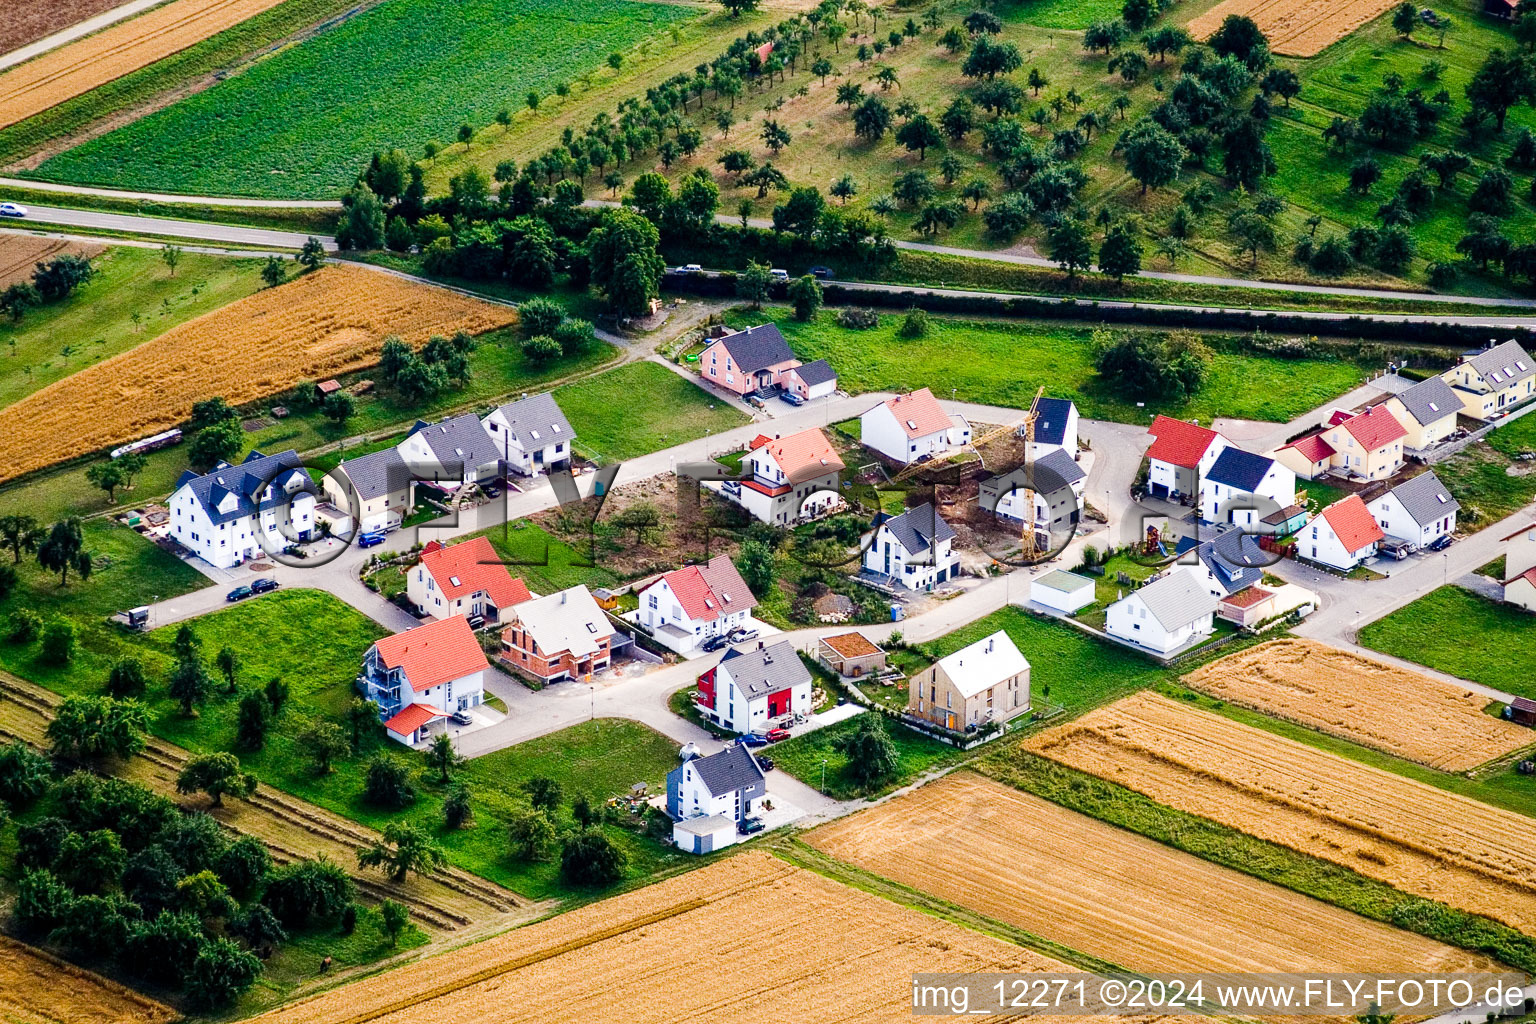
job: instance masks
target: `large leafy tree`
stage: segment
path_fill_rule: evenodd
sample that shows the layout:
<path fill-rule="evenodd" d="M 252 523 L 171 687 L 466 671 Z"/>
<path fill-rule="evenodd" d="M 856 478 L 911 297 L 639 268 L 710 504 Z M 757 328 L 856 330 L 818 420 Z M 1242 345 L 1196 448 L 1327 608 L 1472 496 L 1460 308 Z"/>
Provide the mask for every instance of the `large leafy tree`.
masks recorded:
<path fill-rule="evenodd" d="M 122 700 L 101 696 L 77 696 L 66 698 L 58 707 L 46 733 L 52 753 L 78 761 L 111 756 L 127 757 L 143 749 L 147 718 L 144 706 L 136 700 Z"/>
<path fill-rule="evenodd" d="M 588 257 L 592 284 L 604 293 L 617 311 L 626 317 L 648 314 L 650 301 L 658 295 L 664 264 L 658 252 L 659 236 L 656 225 L 632 210 L 608 210 L 588 238 Z"/>
<path fill-rule="evenodd" d="M 410 873 L 429 874 L 446 863 L 446 856 L 426 830 L 404 822 L 390 822 L 384 826 L 381 837 L 371 846 L 358 851 L 357 857 L 360 867 L 376 868 L 384 872 L 396 883 L 403 882 Z"/>
<path fill-rule="evenodd" d="M 854 730 L 836 741 L 837 748 L 847 759 L 846 772 L 859 787 L 867 789 L 878 786 L 894 776 L 898 762 L 898 752 L 881 718 L 873 713 L 860 716 Z"/>

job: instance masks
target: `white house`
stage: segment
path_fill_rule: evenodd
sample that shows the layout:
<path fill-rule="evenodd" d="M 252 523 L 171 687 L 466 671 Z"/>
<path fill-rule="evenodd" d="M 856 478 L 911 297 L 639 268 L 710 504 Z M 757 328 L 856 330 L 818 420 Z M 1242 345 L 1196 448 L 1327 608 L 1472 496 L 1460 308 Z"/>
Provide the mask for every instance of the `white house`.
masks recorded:
<path fill-rule="evenodd" d="M 504 470 L 524 476 L 534 476 L 570 461 L 575 432 L 551 395 L 544 393 L 499 406 L 482 420 L 482 426 L 499 454 Z"/>
<path fill-rule="evenodd" d="M 1263 518 L 1295 503 L 1295 473 L 1275 459 L 1253 454 L 1231 445 L 1223 449 L 1204 475 L 1200 492 L 1200 517 L 1207 522 L 1233 524 L 1249 529 L 1258 529 Z"/>
<path fill-rule="evenodd" d="M 433 724 L 483 703 L 483 673 L 490 667 L 479 643 L 464 616 L 453 616 L 380 639 L 368 649 L 356 685 L 364 697 L 377 703 L 389 738 L 411 746 L 427 738 Z"/>
<path fill-rule="evenodd" d="M 1095 582 L 1092 578 L 1061 570 L 1054 570 L 1030 582 L 1030 598 L 1032 602 L 1061 613 L 1070 615 L 1094 602 L 1096 594 Z"/>
<path fill-rule="evenodd" d="M 1199 574 L 1191 567 L 1175 566 L 1160 578 L 1110 605 L 1107 610 L 1106 633 L 1124 642 L 1165 656 L 1192 645 L 1213 632 L 1218 601 L 1207 589 Z"/>
<path fill-rule="evenodd" d="M 291 449 L 270 457 L 254 450 L 237 466 L 222 462 L 207 474 L 183 473 L 170 499 L 169 534 L 176 542 L 215 567 L 226 569 L 311 539 L 315 526 L 315 486 L 303 468 L 297 453 Z"/>
<path fill-rule="evenodd" d="M 434 424 L 418 422 L 407 438 L 397 445 L 397 450 L 417 481 L 429 480 L 438 482 L 443 488 L 451 491 L 467 483 L 487 483 L 500 476 L 501 453 L 475 415 L 466 413 Z"/>
<path fill-rule="evenodd" d="M 867 447 L 903 465 L 944 454 L 955 448 L 971 442 L 971 428 L 962 416 L 950 416 L 944 412 L 930 390 L 925 388 L 887 400 L 861 415 L 861 441 Z"/>
<path fill-rule="evenodd" d="M 1462 413 L 1479 421 L 1489 421 L 1503 415 L 1510 409 L 1536 395 L 1536 363 L 1517 342 L 1510 340 L 1468 355 L 1455 366 L 1441 374 L 1460 399 Z"/>
<path fill-rule="evenodd" d="M 1344 571 L 1352 569 L 1364 559 L 1375 554 L 1378 546 L 1385 536 L 1377 521 L 1360 497 L 1353 494 L 1321 510 L 1297 535 L 1298 552 L 1302 557 Z"/>
<path fill-rule="evenodd" d="M 1158 414 L 1148 429 L 1155 439 L 1148 450 L 1148 494 L 1154 497 L 1171 498 L 1176 495 L 1193 499 L 1198 496 L 1202 480 L 1219 456 L 1231 443 L 1218 432 L 1184 421 Z"/>
<path fill-rule="evenodd" d="M 780 526 L 787 526 L 826 514 L 842 504 L 839 487 L 844 464 L 821 429 L 813 427 L 785 437 L 758 436 L 743 463 L 743 469 L 750 473 L 750 479 L 723 481 L 720 489 L 724 496 L 739 503 L 758 520 Z"/>
<path fill-rule="evenodd" d="M 342 462 L 322 479 L 321 484 L 327 500 L 345 515 L 345 519 L 335 525 L 342 533 L 351 530 L 350 518 L 355 512 L 359 521 L 354 532 L 358 534 L 397 528 L 414 505 L 414 484 L 411 472 L 396 448 L 389 448 Z"/>
<path fill-rule="evenodd" d="M 774 643 L 759 642 L 755 649 L 729 649 L 718 664 L 698 677 L 698 709 L 711 723 L 739 734 L 764 733 L 786 717 L 796 714 L 808 715 L 811 711 L 813 679 L 791 643 L 782 640 Z"/>
<path fill-rule="evenodd" d="M 1433 472 L 1429 471 L 1402 482 L 1384 494 L 1368 503 L 1368 509 L 1387 537 L 1406 542 L 1416 548 L 1423 549 L 1438 539 L 1454 532 L 1459 505 Z"/>
<path fill-rule="evenodd" d="M 638 591 L 639 606 L 636 618 L 657 641 L 679 653 L 691 652 L 710 637 L 727 634 L 746 625 L 757 602 L 729 557 L 718 554 L 705 565 L 687 566 L 662 575 Z"/>
<path fill-rule="evenodd" d="M 951 549 L 956 532 L 940 517 L 929 502 L 880 522 L 863 554 L 863 567 L 868 571 L 880 574 L 912 591 L 929 590 L 958 574 L 959 558 Z"/>
<path fill-rule="evenodd" d="M 1505 601 L 1523 608 L 1528 611 L 1536 611 L 1536 523 L 1531 523 L 1504 538 L 1506 566 L 1503 587 L 1503 596 Z"/>
<path fill-rule="evenodd" d="M 979 482 L 978 506 L 1012 522 L 1022 522 L 1025 498 L 1028 491 L 1034 491 L 1034 522 L 1040 548 L 1048 551 L 1059 541 L 1069 538 L 1081 519 L 1087 473 L 1063 448 L 1053 446 L 1036 458 L 1031 466 L 1024 466 Z"/>
<path fill-rule="evenodd" d="M 674 821 L 674 841 L 683 852 L 704 854 L 734 843 L 739 839 L 738 823 L 754 815 L 766 794 L 765 775 L 748 747 L 734 744 L 708 757 L 690 757 L 667 775 L 667 811 Z"/>
<path fill-rule="evenodd" d="M 1074 402 L 1069 400 L 1041 396 L 1033 405 L 1036 417 L 1030 454 L 1032 458 L 1039 459 L 1055 450 L 1062 450 L 1075 459 L 1079 449 L 1079 415 Z"/>
<path fill-rule="evenodd" d="M 407 596 L 421 615 L 437 619 L 460 615 L 498 622 L 512 606 L 531 600 L 531 594 L 522 579 L 513 577 L 487 538 L 481 536 L 447 546 L 432 540 L 423 547 L 417 564 L 407 571 Z"/>

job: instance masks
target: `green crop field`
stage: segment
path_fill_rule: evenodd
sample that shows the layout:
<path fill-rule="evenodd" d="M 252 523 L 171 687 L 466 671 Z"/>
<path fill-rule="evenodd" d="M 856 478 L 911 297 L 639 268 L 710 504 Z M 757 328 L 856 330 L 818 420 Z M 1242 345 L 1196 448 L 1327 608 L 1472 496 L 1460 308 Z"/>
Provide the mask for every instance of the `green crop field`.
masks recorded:
<path fill-rule="evenodd" d="M 1074 400 L 1084 416 L 1146 423 L 1154 412 L 1207 421 L 1217 415 L 1283 422 L 1349 390 L 1361 382 L 1365 369 L 1346 359 L 1284 359 L 1220 350 L 1213 352 L 1207 384 L 1195 398 L 1183 404 L 1151 403 L 1144 409 L 1102 388 L 1093 366 L 1089 343 L 1091 328 L 1034 322 L 1010 323 L 931 318 L 928 335 L 914 339 L 900 336 L 901 315 L 882 316 L 878 327 L 865 331 L 842 328 L 826 311 L 807 324 L 793 319 L 788 309 L 732 313 L 737 326 L 775 319 L 797 355 L 806 361 L 825 357 L 839 372 L 840 385 L 849 391 L 902 390 L 931 385 L 938 395 L 976 402 L 1024 408 L 1041 384 L 1052 394 Z"/>
<path fill-rule="evenodd" d="M 418 154 L 426 141 L 453 142 L 459 124 L 487 125 L 501 108 L 520 108 L 529 89 L 547 93 L 669 25 L 696 15 L 688 6 L 617 0 L 575 0 L 558 6 L 527 0 L 391 0 L 300 45 L 278 53 L 214 87 L 45 162 L 35 174 L 41 178 L 178 192 L 290 197 L 331 197 L 344 192 L 374 150 L 399 146 Z"/>

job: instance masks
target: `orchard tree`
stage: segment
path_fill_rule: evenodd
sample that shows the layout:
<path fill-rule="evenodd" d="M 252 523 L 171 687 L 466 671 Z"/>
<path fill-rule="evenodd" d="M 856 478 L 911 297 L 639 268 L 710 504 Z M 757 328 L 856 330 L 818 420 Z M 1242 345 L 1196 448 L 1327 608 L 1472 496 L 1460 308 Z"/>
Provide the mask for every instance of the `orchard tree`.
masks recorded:
<path fill-rule="evenodd" d="M 383 827 L 381 837 L 371 846 L 358 850 L 357 857 L 359 867 L 380 869 L 395 883 L 403 883 L 411 871 L 424 876 L 430 874 L 446 864 L 446 856 L 424 828 L 402 822 L 389 822 Z"/>
<path fill-rule="evenodd" d="M 78 761 L 107 757 L 128 757 L 142 749 L 147 722 L 147 712 L 140 702 L 131 699 L 119 700 L 109 697 L 77 696 L 65 698 L 57 708 L 46 732 L 51 752 L 56 756 Z"/>
<path fill-rule="evenodd" d="M 298 746 L 311 758 L 318 774 L 325 775 L 331 773 L 335 759 L 346 755 L 351 749 L 345 732 L 341 726 L 329 720 L 318 720 L 298 735 Z"/>
<path fill-rule="evenodd" d="M 516 858 L 526 861 L 540 861 L 545 859 L 553 849 L 557 836 L 554 824 L 546 813 L 534 808 L 514 810 L 508 822 L 508 837 L 510 849 Z"/>
<path fill-rule="evenodd" d="M 1100 249 L 1098 261 L 1100 271 L 1113 277 L 1120 283 L 1125 276 L 1139 274 L 1142 267 L 1142 248 L 1128 227 L 1122 223 L 1110 228 Z"/>
<path fill-rule="evenodd" d="M 834 745 L 845 755 L 847 762 L 845 770 L 857 785 L 866 790 L 875 788 L 894 777 L 898 764 L 898 752 L 880 716 L 872 714 L 860 716 L 854 730 L 834 741 Z"/>
<path fill-rule="evenodd" d="M 1144 118 L 1132 126 L 1120 143 L 1129 173 L 1141 184 L 1143 196 L 1151 188 L 1161 188 L 1173 183 L 1177 178 L 1183 163 L 1188 157 L 1188 153 L 1177 137 L 1151 118 Z"/>
<path fill-rule="evenodd" d="M 450 780 L 451 772 L 466 760 L 455 750 L 451 737 L 445 732 L 434 736 L 425 753 L 425 757 L 428 767 L 437 773 L 441 784 L 446 785 Z"/>
<path fill-rule="evenodd" d="M 1092 267 L 1093 256 L 1088 226 L 1077 218 L 1064 218 L 1048 232 L 1047 238 L 1051 257 L 1071 280 L 1080 272 Z"/>
<path fill-rule="evenodd" d="M 222 807 L 224 795 L 245 798 L 255 792 L 257 781 L 254 775 L 243 771 L 239 761 L 232 753 L 220 752 L 194 757 L 186 763 L 178 775 L 176 785 L 178 793 L 186 794 L 201 792 L 209 795 L 213 807 Z"/>
<path fill-rule="evenodd" d="M 801 321 L 810 321 L 823 304 L 823 297 L 821 288 L 814 276 L 807 274 L 791 282 L 787 290 L 789 299 L 793 305 L 795 318 Z"/>
<path fill-rule="evenodd" d="M 925 160 L 927 148 L 942 147 L 944 143 L 943 137 L 938 129 L 926 115 L 919 114 L 897 129 L 895 135 L 896 141 L 909 151 L 917 151 L 921 160 Z"/>
<path fill-rule="evenodd" d="M 625 316 L 643 316 L 650 312 L 650 302 L 657 297 L 665 266 L 658 252 L 659 236 L 656 226 L 638 213 L 623 208 L 605 211 L 599 224 L 588 237 L 588 257 L 592 284 L 605 294 L 618 313 Z"/>

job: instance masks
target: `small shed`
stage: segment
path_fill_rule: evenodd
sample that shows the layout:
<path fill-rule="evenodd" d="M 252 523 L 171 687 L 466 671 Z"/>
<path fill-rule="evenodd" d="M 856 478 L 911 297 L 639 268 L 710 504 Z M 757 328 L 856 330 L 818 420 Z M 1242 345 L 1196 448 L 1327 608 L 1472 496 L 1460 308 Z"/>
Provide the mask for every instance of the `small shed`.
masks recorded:
<path fill-rule="evenodd" d="M 673 839 L 678 848 L 684 852 L 699 854 L 706 854 L 733 844 L 738 836 L 736 823 L 729 815 L 717 814 L 681 820 L 674 823 Z"/>
<path fill-rule="evenodd" d="M 341 390 L 341 384 L 335 379 L 329 379 L 318 384 L 317 389 L 321 395 L 329 395 Z"/>
<path fill-rule="evenodd" d="M 1300 504 L 1294 504 L 1270 513 L 1261 519 L 1262 528 L 1259 532 L 1272 534 L 1277 537 L 1284 537 L 1296 532 L 1306 523 L 1308 516 L 1306 508 Z"/>
<path fill-rule="evenodd" d="M 1536 726 L 1536 701 L 1522 697 L 1515 697 L 1510 705 L 1510 719 L 1516 723 L 1528 726 Z"/>
<path fill-rule="evenodd" d="M 1095 599 L 1095 583 L 1092 578 L 1061 570 L 1055 570 L 1033 581 L 1031 585 L 1030 597 L 1033 602 L 1064 614 L 1071 614 L 1093 603 Z"/>
<path fill-rule="evenodd" d="M 887 663 L 886 653 L 861 633 L 856 631 L 822 638 L 819 643 L 819 658 L 827 667 L 843 676 L 858 677 L 885 670 Z"/>

